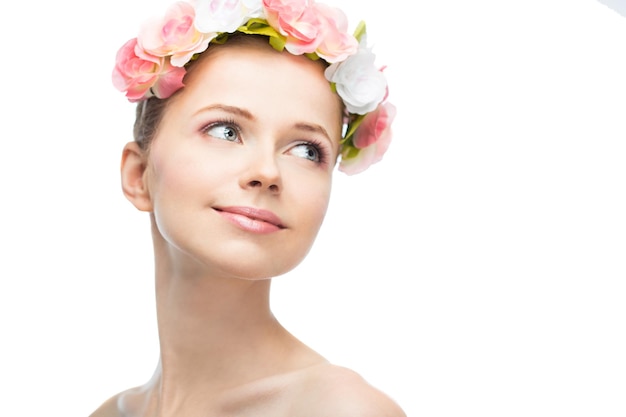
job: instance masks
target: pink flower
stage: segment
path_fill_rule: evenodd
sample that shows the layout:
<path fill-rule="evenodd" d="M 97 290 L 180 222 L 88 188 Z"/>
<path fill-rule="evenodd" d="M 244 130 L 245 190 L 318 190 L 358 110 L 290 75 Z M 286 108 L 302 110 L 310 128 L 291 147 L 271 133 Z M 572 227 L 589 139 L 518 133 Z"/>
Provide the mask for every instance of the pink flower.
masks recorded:
<path fill-rule="evenodd" d="M 258 17 L 262 17 L 262 0 L 197 0 L 196 5 L 196 15 L 195 26 L 200 32 L 207 33 L 221 32 L 232 33 L 239 27 L 244 24 L 251 18 Z"/>
<path fill-rule="evenodd" d="M 339 170 L 347 174 L 351 175 L 359 173 L 367 169 L 370 165 L 380 161 L 387 150 L 390 144 L 392 138 L 391 125 L 396 115 L 396 110 L 395 106 L 387 102 L 382 104 L 374 111 L 366 115 L 358 128 L 354 134 L 352 141 L 355 148 L 359 149 L 357 156 L 342 158 Z M 347 147 L 342 155 L 346 156 L 350 153 L 351 149 Z"/>
<path fill-rule="evenodd" d="M 179 1 L 171 6 L 162 19 L 157 18 L 149 20 L 142 26 L 138 38 L 139 45 L 149 54 L 160 57 L 170 56 L 170 61 L 173 66 L 182 67 L 189 61 L 194 54 L 202 52 L 207 48 L 210 41 L 217 34 L 203 34 L 196 30 L 194 25 L 195 13 L 194 7 L 187 2 Z"/>
<path fill-rule="evenodd" d="M 358 42 L 355 37 L 348 33 L 348 21 L 346 16 L 340 9 L 331 7 L 323 4 L 316 3 L 313 7 L 319 15 L 323 26 L 323 37 L 321 42 L 316 51 L 318 55 L 329 63 L 339 62 L 344 60 L 350 55 L 354 54 L 358 48 Z"/>
<path fill-rule="evenodd" d="M 313 3 L 306 0 L 263 0 L 263 4 L 268 23 L 286 37 L 285 49 L 292 54 L 298 55 L 315 52 L 322 39 L 321 35 L 324 24 L 319 18 L 315 9 L 310 5 Z"/>
<path fill-rule="evenodd" d="M 136 102 L 154 96 L 161 98 L 167 98 L 183 86 L 184 68 L 172 67 L 166 58 L 153 56 L 146 53 L 138 46 L 137 39 L 133 38 L 124 44 L 117 53 L 115 65 L 112 76 L 113 84 L 118 90 L 125 92 L 129 101 Z"/>

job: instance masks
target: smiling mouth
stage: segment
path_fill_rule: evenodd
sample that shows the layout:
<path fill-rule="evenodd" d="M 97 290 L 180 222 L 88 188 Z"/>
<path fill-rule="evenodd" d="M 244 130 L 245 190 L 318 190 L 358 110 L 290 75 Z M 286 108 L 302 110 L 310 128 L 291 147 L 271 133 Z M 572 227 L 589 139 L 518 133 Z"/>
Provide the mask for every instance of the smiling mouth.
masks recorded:
<path fill-rule="evenodd" d="M 233 224 L 243 230 L 255 233 L 263 234 L 276 232 L 286 228 L 279 217 L 270 211 L 251 207 L 224 207 L 214 208 L 220 215 Z"/>

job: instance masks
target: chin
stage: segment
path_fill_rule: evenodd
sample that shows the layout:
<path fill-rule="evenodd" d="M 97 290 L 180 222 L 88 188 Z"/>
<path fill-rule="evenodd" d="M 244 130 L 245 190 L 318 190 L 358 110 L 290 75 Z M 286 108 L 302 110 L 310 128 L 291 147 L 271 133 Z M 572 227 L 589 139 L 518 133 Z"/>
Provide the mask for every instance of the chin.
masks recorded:
<path fill-rule="evenodd" d="M 277 277 L 286 274 L 294 269 L 300 264 L 304 257 L 291 262 L 287 262 L 283 259 L 278 262 L 266 259 L 262 261 L 249 260 L 246 262 L 239 262 L 235 265 L 231 265 L 225 266 L 224 271 L 226 274 L 238 279 L 255 281 L 258 280 L 265 280 Z"/>

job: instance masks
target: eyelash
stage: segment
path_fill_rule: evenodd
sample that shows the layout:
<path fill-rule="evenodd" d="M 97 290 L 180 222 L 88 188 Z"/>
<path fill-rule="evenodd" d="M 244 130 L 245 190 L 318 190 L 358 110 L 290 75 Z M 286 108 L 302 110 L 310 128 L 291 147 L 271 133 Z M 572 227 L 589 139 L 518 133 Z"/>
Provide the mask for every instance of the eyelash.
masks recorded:
<path fill-rule="evenodd" d="M 310 161 L 320 165 L 322 165 L 326 163 L 328 157 L 328 153 L 324 145 L 320 141 L 313 139 L 314 140 L 309 140 L 296 144 L 293 148 L 300 146 L 309 146 L 313 147 L 316 151 L 318 156 L 318 161 Z"/>
<path fill-rule="evenodd" d="M 225 127 L 232 128 L 236 133 L 240 141 L 241 130 L 233 119 L 221 119 L 210 123 L 201 129 L 201 132 L 209 136 L 216 137 L 209 134 L 210 130 L 217 127 Z M 219 138 L 217 139 L 228 140 L 225 138 Z"/>
<path fill-rule="evenodd" d="M 328 157 L 328 152 L 324 144 L 322 144 L 319 140 L 311 139 L 296 144 L 291 149 L 301 146 L 311 146 L 316 150 L 318 157 L 318 161 L 311 161 L 318 165 L 322 165 L 326 164 Z M 234 120 L 229 118 L 230 119 L 222 119 L 214 121 L 203 127 L 200 131 L 204 134 L 214 137 L 208 133 L 211 129 L 218 127 L 228 127 L 234 129 L 240 142 L 241 140 L 241 129 Z M 229 141 L 225 138 L 217 138 L 219 139 Z"/>

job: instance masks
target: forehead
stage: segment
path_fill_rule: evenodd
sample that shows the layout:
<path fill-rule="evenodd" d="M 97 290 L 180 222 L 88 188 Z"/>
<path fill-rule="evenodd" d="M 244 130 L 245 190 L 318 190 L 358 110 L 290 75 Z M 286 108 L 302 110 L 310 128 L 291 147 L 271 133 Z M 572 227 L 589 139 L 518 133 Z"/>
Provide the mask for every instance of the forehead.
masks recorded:
<path fill-rule="evenodd" d="M 257 116 L 266 120 L 291 119 L 302 119 L 324 125 L 340 138 L 343 109 L 343 104 L 339 97 L 331 88 L 324 75 L 325 66 L 322 60 L 314 61 L 303 56 L 295 56 L 285 52 L 278 52 L 269 45 L 267 39 L 245 36 L 238 39 L 229 40 L 223 45 L 211 45 L 190 68 L 184 81 L 185 85 L 176 100 L 182 102 L 188 111 L 193 111 L 193 107 L 202 107 L 214 104 L 223 104 L 245 108 Z"/>

